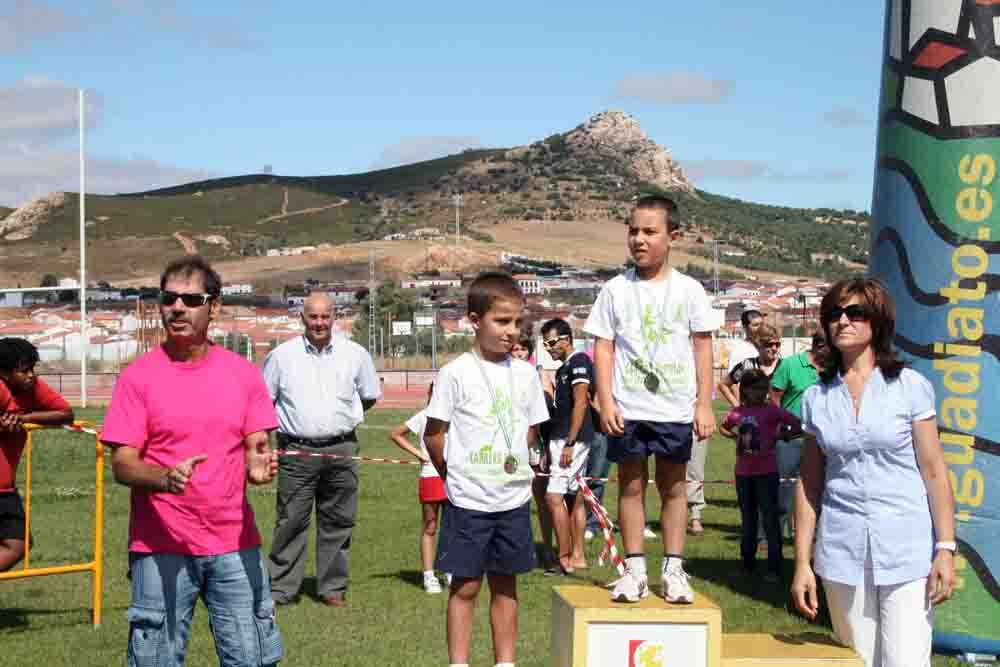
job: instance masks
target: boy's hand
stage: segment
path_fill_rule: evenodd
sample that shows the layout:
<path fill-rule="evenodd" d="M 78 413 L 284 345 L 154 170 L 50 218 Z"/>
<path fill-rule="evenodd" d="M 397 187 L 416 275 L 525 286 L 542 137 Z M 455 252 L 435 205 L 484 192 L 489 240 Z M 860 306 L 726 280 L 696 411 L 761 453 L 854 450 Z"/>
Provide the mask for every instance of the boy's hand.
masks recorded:
<path fill-rule="evenodd" d="M 714 433 L 716 429 L 716 420 L 710 403 L 698 403 L 696 406 L 694 424 L 694 431 L 698 439 L 702 440 L 710 438 Z"/>
<path fill-rule="evenodd" d="M 17 432 L 23 429 L 23 424 L 21 414 L 14 412 L 5 412 L 0 417 L 0 431 Z"/>
<path fill-rule="evenodd" d="M 601 422 L 602 430 L 605 434 L 615 436 L 620 436 L 624 435 L 624 419 L 616 404 L 613 403 L 608 406 L 602 406 L 601 413 Z"/>
<path fill-rule="evenodd" d="M 568 468 L 572 462 L 573 455 L 575 447 L 571 446 L 564 446 L 561 452 L 559 464 L 561 468 Z"/>

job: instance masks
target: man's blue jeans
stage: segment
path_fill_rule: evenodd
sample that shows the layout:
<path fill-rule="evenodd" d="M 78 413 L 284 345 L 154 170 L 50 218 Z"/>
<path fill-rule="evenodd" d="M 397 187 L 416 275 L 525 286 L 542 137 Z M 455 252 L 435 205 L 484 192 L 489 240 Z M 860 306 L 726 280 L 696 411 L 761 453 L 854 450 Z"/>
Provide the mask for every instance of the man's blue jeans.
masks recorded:
<path fill-rule="evenodd" d="M 607 457 L 607 438 L 605 434 L 595 430 L 593 438 L 591 442 L 586 469 L 586 477 L 607 478 L 609 470 L 609 463 Z M 589 481 L 588 486 L 599 502 L 603 502 L 603 498 L 606 482 L 602 481 Z M 600 526 L 598 521 L 587 503 L 587 529 L 596 534 L 600 534 Z"/>
<path fill-rule="evenodd" d="M 178 554 L 152 554 L 131 552 L 129 556 L 132 585 L 132 601 L 128 612 L 129 630 L 128 667 L 179 667 L 184 665 L 194 608 L 199 597 L 203 599 L 208 610 L 210 625 L 221 667 L 262 667 L 276 664 L 285 654 L 276 622 L 268 574 L 258 547 L 212 556 L 190 556 Z"/>

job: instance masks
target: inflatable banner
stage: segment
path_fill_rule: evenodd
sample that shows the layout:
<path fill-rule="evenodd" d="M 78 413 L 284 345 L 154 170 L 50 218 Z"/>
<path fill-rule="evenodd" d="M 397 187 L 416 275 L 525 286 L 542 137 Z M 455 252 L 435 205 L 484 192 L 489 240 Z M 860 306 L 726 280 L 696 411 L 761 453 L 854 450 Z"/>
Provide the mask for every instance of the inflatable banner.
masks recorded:
<path fill-rule="evenodd" d="M 897 303 L 897 346 L 905 358 L 935 385 L 939 425 L 956 502 L 959 557 L 955 560 L 959 579 L 954 599 L 936 608 L 935 649 L 1000 655 L 1000 172 L 1000 0 L 888 0 L 873 205 L 871 273 L 886 282 Z"/>

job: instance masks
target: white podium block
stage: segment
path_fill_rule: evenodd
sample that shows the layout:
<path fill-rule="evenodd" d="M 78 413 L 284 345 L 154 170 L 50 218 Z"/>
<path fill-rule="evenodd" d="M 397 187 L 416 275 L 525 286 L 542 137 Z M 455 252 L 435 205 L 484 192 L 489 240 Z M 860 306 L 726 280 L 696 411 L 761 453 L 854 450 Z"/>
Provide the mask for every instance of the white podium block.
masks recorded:
<path fill-rule="evenodd" d="M 688 605 L 667 604 L 662 598 L 651 596 L 635 604 L 611 602 L 609 591 L 595 586 L 560 586 L 553 589 L 553 612 L 552 653 L 554 667 L 666 667 L 671 664 L 687 667 L 721 667 L 721 609 L 702 594 L 696 594 L 695 603 Z"/>

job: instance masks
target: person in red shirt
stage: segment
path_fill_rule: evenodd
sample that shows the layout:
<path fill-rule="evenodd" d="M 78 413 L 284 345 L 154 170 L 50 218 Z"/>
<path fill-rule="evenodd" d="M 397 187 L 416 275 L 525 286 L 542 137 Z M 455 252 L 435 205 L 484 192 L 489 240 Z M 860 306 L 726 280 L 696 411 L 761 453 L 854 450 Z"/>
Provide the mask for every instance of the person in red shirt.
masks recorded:
<path fill-rule="evenodd" d="M 16 472 L 28 435 L 23 426 L 26 423 L 53 426 L 71 423 L 74 418 L 73 410 L 62 397 L 35 374 L 35 366 L 39 359 L 37 349 L 29 341 L 19 338 L 2 338 L 0 342 L 0 572 L 9 570 L 23 558 L 25 550 L 25 515 L 21 499 L 16 487 Z"/>

